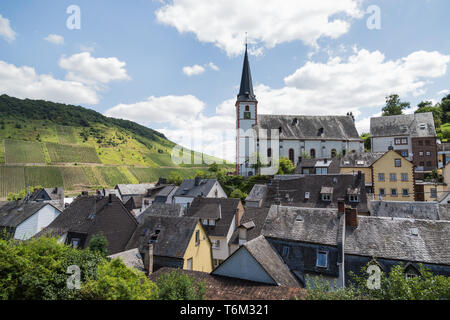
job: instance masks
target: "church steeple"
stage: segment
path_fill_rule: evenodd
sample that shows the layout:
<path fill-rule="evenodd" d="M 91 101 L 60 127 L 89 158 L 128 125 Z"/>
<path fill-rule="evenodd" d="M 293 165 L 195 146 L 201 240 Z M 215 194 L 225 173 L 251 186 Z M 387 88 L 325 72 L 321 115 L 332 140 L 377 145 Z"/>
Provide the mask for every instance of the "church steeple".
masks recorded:
<path fill-rule="evenodd" d="M 257 102 L 256 97 L 254 94 L 251 73 L 250 66 L 248 58 L 248 56 L 247 43 L 246 45 L 245 56 L 244 61 L 241 81 L 239 94 L 238 95 L 238 101 L 246 101 Z"/>

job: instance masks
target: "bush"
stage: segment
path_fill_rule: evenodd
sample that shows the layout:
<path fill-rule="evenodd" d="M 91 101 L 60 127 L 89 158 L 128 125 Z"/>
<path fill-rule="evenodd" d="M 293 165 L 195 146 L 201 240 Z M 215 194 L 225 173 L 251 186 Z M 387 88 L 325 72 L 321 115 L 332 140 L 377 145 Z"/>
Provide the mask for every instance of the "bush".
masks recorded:
<path fill-rule="evenodd" d="M 157 296 L 159 300 L 203 300 L 205 296 L 206 290 L 206 285 L 202 282 L 197 282 L 187 275 L 177 271 L 172 271 L 171 273 L 167 273 L 162 275 L 156 282 L 158 289 L 158 294 Z"/>
<path fill-rule="evenodd" d="M 97 252 L 106 257 L 108 254 L 107 245 L 108 247 L 108 242 L 106 238 L 101 231 L 100 233 L 93 236 L 91 238 L 88 246 L 91 251 Z"/>

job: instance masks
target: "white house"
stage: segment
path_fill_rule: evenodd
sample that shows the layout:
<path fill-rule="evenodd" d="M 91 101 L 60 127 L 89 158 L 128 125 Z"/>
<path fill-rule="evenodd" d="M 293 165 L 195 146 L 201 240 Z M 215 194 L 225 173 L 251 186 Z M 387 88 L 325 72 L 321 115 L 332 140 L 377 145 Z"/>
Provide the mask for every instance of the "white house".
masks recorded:
<path fill-rule="evenodd" d="M 207 198 L 227 198 L 226 194 L 219 182 L 215 179 L 202 179 L 198 177 L 194 179 L 185 179 L 182 183 L 178 188 L 173 196 L 173 204 L 181 204 L 187 209 L 194 199 L 198 197 Z"/>
<path fill-rule="evenodd" d="M 4 202 L 0 204 L 0 229 L 4 229 L 16 239 L 23 240 L 27 240 L 29 239 L 46 227 L 62 212 L 57 207 L 49 203 L 37 202 Z"/>

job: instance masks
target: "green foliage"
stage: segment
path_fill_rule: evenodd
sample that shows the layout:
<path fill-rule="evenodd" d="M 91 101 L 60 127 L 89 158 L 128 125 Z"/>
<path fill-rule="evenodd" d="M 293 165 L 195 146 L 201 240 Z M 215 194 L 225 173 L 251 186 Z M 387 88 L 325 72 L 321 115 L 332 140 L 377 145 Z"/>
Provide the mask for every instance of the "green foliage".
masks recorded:
<path fill-rule="evenodd" d="M 307 280 L 307 288 L 304 298 L 307 300 L 360 300 L 365 298 L 362 295 L 358 290 L 353 287 L 345 288 L 337 288 L 336 280 L 333 286 L 329 283 L 331 282 L 321 277 L 317 276 Z"/>
<path fill-rule="evenodd" d="M 101 255 L 106 257 L 108 254 L 107 245 L 108 247 L 108 242 L 106 238 L 102 232 L 91 237 L 88 247 L 91 251 L 100 253 Z"/>
<path fill-rule="evenodd" d="M 162 275 L 156 282 L 158 289 L 158 300 L 203 300 L 205 296 L 206 292 L 206 287 L 205 283 L 196 281 L 187 275 L 176 271 L 172 271 L 171 273 L 167 273 Z"/>
<path fill-rule="evenodd" d="M 294 164 L 287 158 L 286 157 L 282 157 L 279 161 L 279 169 L 278 174 L 281 175 L 290 174 L 294 173 L 296 168 Z"/>
<path fill-rule="evenodd" d="M 45 143 L 50 156 L 52 163 L 71 163 L 75 162 L 86 163 L 101 163 L 96 152 L 95 148 L 89 147 L 85 147 L 69 145 L 58 144 L 52 143 Z"/>
<path fill-rule="evenodd" d="M 167 182 L 170 184 L 174 184 L 178 186 L 180 186 L 184 179 L 183 178 L 180 173 L 174 171 L 170 173 L 167 179 Z"/>
<path fill-rule="evenodd" d="M 450 94 L 443 98 L 440 104 L 440 106 L 442 110 L 442 123 L 449 123 L 450 121 Z"/>
<path fill-rule="evenodd" d="M 215 162 L 209 166 L 208 170 L 212 172 L 217 172 L 219 171 L 219 167 L 217 163 Z"/>
<path fill-rule="evenodd" d="M 25 188 L 20 191 L 16 193 L 9 193 L 8 196 L 7 200 L 10 201 L 16 201 L 22 199 L 24 199 L 27 194 L 27 193 L 31 193 L 35 190 L 33 189 L 40 189 L 43 187 L 41 186 L 34 186 L 36 187 L 31 187 Z"/>
<path fill-rule="evenodd" d="M 7 139 L 9 140 L 5 140 L 5 153 L 6 163 L 11 163 L 15 164 L 24 163 L 45 163 L 44 155 L 42 151 L 41 144 L 38 142 L 25 141 L 11 140 Z"/>
<path fill-rule="evenodd" d="M 433 106 L 432 102 L 430 101 L 424 101 L 420 103 L 419 102 L 418 109 L 414 112 L 417 113 L 423 113 L 432 112 L 433 114 L 434 121 L 435 125 L 435 128 L 440 128 L 442 123 L 442 114 L 443 116 L 442 107 L 439 105 Z"/>
<path fill-rule="evenodd" d="M 363 138 L 365 150 L 366 152 L 370 152 L 371 148 L 371 140 L 370 133 L 363 133 L 361 136 L 362 140 Z"/>
<path fill-rule="evenodd" d="M 230 195 L 230 198 L 241 199 L 241 201 L 245 201 L 245 200 L 247 197 L 249 195 L 243 192 L 239 189 L 236 189 L 232 191 Z"/>
<path fill-rule="evenodd" d="M 399 95 L 395 94 L 393 94 L 387 97 L 386 98 L 386 106 L 382 109 L 383 113 L 382 116 L 386 116 L 399 115 L 403 114 L 403 110 L 410 108 L 410 103 L 408 102 L 404 102 L 400 101 Z"/>

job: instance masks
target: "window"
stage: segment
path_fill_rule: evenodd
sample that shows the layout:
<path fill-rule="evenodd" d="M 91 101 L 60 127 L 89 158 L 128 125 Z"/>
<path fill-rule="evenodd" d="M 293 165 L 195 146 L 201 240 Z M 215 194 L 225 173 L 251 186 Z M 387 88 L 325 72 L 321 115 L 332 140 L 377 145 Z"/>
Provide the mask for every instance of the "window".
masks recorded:
<path fill-rule="evenodd" d="M 302 171 L 303 174 L 305 174 L 309 175 L 310 173 L 310 169 L 308 168 L 303 168 Z"/>
<path fill-rule="evenodd" d="M 391 173 L 390 176 L 390 181 L 392 182 L 396 182 L 397 181 L 397 177 L 395 173 Z"/>
<path fill-rule="evenodd" d="M 382 182 L 386 181 L 385 180 L 385 174 L 383 173 L 379 173 L 378 176 L 378 180 Z"/>
<path fill-rule="evenodd" d="M 402 144 L 408 144 L 407 139 L 406 138 L 402 138 L 401 141 Z"/>
<path fill-rule="evenodd" d="M 313 160 L 316 156 L 316 154 L 315 149 L 311 149 L 310 152 L 310 156 Z"/>
<path fill-rule="evenodd" d="M 430 191 L 430 197 L 433 198 L 437 198 L 437 189 L 435 188 L 431 188 Z"/>
<path fill-rule="evenodd" d="M 427 151 L 426 154 L 427 157 L 430 157 L 431 156 L 431 152 L 429 151 Z"/>
<path fill-rule="evenodd" d="M 209 221 L 209 225 L 211 226 L 215 226 L 216 225 L 216 221 L 212 219 L 210 220 Z"/>
<path fill-rule="evenodd" d="M 289 149 L 289 159 L 295 166 L 295 154 L 294 149 Z"/>
<path fill-rule="evenodd" d="M 401 167 L 401 159 L 395 159 L 395 162 L 394 160 L 395 167 Z"/>
<path fill-rule="evenodd" d="M 409 197 L 409 189 L 402 189 L 402 196 L 407 197 Z"/>
<path fill-rule="evenodd" d="M 267 156 L 268 158 L 272 157 L 272 150 L 273 149 L 269 148 L 267 150 Z"/>
<path fill-rule="evenodd" d="M 287 246 L 283 246 L 283 250 L 282 255 L 285 259 L 286 258 L 289 256 L 290 248 Z"/>
<path fill-rule="evenodd" d="M 409 173 L 402 173 L 401 175 L 401 179 L 403 182 L 407 182 L 409 181 L 408 174 Z"/>
<path fill-rule="evenodd" d="M 198 230 L 196 230 L 195 239 L 196 245 L 197 247 L 200 243 L 200 231 Z"/>
<path fill-rule="evenodd" d="M 327 202 L 331 201 L 331 195 L 329 194 L 322 194 L 322 200 L 325 201 L 329 201 Z"/>
<path fill-rule="evenodd" d="M 420 166 L 423 167 L 425 166 L 425 162 L 420 162 Z"/>
<path fill-rule="evenodd" d="M 248 112 L 250 111 L 250 107 L 248 105 L 245 107 L 245 111 Z"/>
<path fill-rule="evenodd" d="M 408 157 L 408 151 L 401 151 L 401 155 L 404 157 Z"/>
<path fill-rule="evenodd" d="M 208 219 L 202 219 L 202 224 L 206 226 L 208 225 Z"/>
<path fill-rule="evenodd" d="M 393 197 L 397 197 L 398 196 L 397 189 L 393 188 L 392 190 L 391 188 L 391 196 Z"/>
<path fill-rule="evenodd" d="M 380 188 L 379 190 L 379 194 L 382 196 L 385 196 L 385 189 L 384 188 Z"/>
<path fill-rule="evenodd" d="M 80 241 L 81 240 L 77 238 L 73 238 L 72 240 L 72 244 L 73 248 L 78 248 Z"/>
<path fill-rule="evenodd" d="M 328 173 L 328 168 L 316 168 L 315 174 L 318 175 L 327 175 Z"/>
<path fill-rule="evenodd" d="M 423 157 L 424 156 L 424 152 L 422 151 L 420 151 L 419 154 L 420 157 Z"/>
<path fill-rule="evenodd" d="M 359 202 L 359 198 L 358 195 L 349 195 L 349 201 L 352 202 Z"/>
<path fill-rule="evenodd" d="M 337 152 L 336 149 L 332 149 L 331 152 L 331 157 L 334 158 L 337 156 Z"/>
<path fill-rule="evenodd" d="M 316 266 L 319 267 L 323 268 L 327 268 L 328 264 L 327 258 L 328 254 L 328 252 L 324 251 L 318 251 L 317 254 Z"/>
<path fill-rule="evenodd" d="M 191 258 L 187 260 L 187 270 L 193 270 L 193 258 Z"/>
<path fill-rule="evenodd" d="M 426 146 L 430 146 L 430 140 L 426 140 L 425 143 Z"/>
<path fill-rule="evenodd" d="M 419 146 L 423 146 L 423 141 L 421 140 L 419 140 L 418 143 Z"/>
<path fill-rule="evenodd" d="M 212 248 L 215 249 L 220 249 L 220 240 L 215 240 L 217 241 L 213 241 L 212 244 Z"/>

